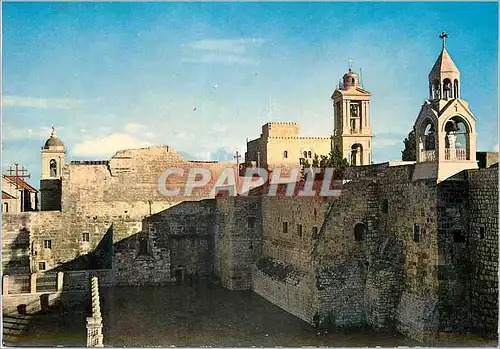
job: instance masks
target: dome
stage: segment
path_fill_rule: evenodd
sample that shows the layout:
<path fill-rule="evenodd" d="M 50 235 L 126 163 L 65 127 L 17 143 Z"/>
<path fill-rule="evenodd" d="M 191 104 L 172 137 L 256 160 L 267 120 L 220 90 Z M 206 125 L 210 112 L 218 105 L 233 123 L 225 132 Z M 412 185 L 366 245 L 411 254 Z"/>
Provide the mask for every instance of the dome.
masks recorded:
<path fill-rule="evenodd" d="M 64 147 L 64 143 L 58 138 L 57 137 L 55 132 L 55 128 L 53 126 L 52 131 L 50 137 L 45 143 L 44 148 L 47 149 L 54 147 Z"/>
<path fill-rule="evenodd" d="M 359 76 L 355 72 L 354 73 L 350 67 L 349 70 L 343 77 L 343 84 L 344 88 L 354 87 L 359 86 Z"/>

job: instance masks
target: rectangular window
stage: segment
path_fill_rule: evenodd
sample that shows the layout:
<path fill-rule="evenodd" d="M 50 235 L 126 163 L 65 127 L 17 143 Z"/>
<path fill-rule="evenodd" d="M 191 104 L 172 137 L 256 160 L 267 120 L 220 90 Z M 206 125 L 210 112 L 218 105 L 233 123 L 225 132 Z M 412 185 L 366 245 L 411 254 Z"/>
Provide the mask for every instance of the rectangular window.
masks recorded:
<path fill-rule="evenodd" d="M 44 248 L 47 249 L 51 249 L 51 240 L 49 239 L 45 239 L 44 242 Z"/>
<path fill-rule="evenodd" d="M 453 234 L 454 242 L 458 243 L 462 243 L 466 240 L 464 232 L 459 230 L 457 230 L 453 232 Z"/>
<path fill-rule="evenodd" d="M 486 227 L 482 226 L 480 228 L 480 239 L 484 239 L 485 237 L 485 228 Z"/>
<path fill-rule="evenodd" d="M 286 151 L 284 151 L 283 156 L 284 158 L 288 158 L 288 152 Z"/>
<path fill-rule="evenodd" d="M 90 234 L 87 232 L 83 232 L 82 235 L 82 241 L 85 242 L 89 242 L 90 240 Z"/>
<path fill-rule="evenodd" d="M 44 262 L 39 262 L 38 265 L 38 269 L 41 271 L 45 271 L 46 269 L 46 263 Z"/>
<path fill-rule="evenodd" d="M 299 237 L 302 237 L 302 226 L 303 225 L 299 224 L 297 226 L 297 233 Z"/>
<path fill-rule="evenodd" d="M 288 233 L 288 224 L 287 222 L 283 222 L 283 233 L 286 234 Z"/>
<path fill-rule="evenodd" d="M 252 229 L 256 228 L 255 227 L 255 225 L 256 217 L 248 217 L 247 220 L 247 228 Z"/>
<path fill-rule="evenodd" d="M 415 242 L 419 242 L 420 240 L 420 228 L 419 224 L 414 224 L 414 240 Z"/>

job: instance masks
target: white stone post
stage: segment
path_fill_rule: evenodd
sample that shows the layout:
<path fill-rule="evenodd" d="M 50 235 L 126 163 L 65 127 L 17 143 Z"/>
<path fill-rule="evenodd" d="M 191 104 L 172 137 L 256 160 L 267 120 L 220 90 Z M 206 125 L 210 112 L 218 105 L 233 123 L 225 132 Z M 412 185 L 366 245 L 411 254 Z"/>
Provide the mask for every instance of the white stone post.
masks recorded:
<path fill-rule="evenodd" d="M 36 293 L 37 275 L 38 274 L 34 273 L 30 275 L 30 293 Z"/>
<path fill-rule="evenodd" d="M 4 275 L 2 279 L 2 295 L 8 295 L 9 283 L 9 279 L 8 275 Z"/>
<path fill-rule="evenodd" d="M 63 290 L 62 289 L 63 287 L 64 273 L 60 271 L 57 274 L 57 291 Z"/>

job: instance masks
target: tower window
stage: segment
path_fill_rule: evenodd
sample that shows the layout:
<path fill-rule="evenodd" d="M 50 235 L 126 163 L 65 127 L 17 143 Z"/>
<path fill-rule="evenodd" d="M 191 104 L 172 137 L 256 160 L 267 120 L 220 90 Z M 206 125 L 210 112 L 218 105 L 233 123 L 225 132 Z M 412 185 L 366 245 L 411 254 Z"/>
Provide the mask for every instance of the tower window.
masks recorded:
<path fill-rule="evenodd" d="M 308 157 L 311 158 L 312 158 L 312 152 L 310 151 L 308 151 Z"/>
<path fill-rule="evenodd" d="M 288 152 L 286 151 L 283 152 L 283 157 L 286 158 L 288 158 Z"/>
<path fill-rule="evenodd" d="M 57 163 L 55 159 L 51 159 L 50 162 L 50 166 L 49 164 L 50 170 L 50 176 L 52 177 L 56 177 L 57 175 Z"/>
<path fill-rule="evenodd" d="M 6 202 L 4 202 L 3 205 L 3 211 L 4 213 L 8 213 L 9 209 L 8 203 Z"/>
<path fill-rule="evenodd" d="M 51 249 L 51 240 L 49 239 L 45 239 L 44 242 L 44 248 L 47 249 Z"/>
<path fill-rule="evenodd" d="M 288 233 L 288 224 L 287 222 L 283 222 L 283 233 L 286 234 Z"/>
<path fill-rule="evenodd" d="M 304 158 L 307 158 L 307 151 L 304 151 L 303 156 L 304 154 Z"/>
<path fill-rule="evenodd" d="M 356 79 L 352 78 L 352 84 L 355 84 L 355 80 Z"/>

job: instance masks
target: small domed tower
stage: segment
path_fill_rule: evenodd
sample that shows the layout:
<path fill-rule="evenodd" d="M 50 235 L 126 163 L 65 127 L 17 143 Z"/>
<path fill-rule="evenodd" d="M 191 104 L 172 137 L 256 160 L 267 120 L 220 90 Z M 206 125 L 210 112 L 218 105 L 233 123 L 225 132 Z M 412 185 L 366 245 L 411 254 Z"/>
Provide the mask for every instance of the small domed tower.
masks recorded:
<path fill-rule="evenodd" d="M 360 85 L 359 75 L 353 71 L 352 66 L 353 61 L 349 60 L 349 71 L 344 75 L 340 86 L 336 89 L 331 97 L 334 105 L 334 117 L 333 148 L 337 148 L 352 166 L 369 165 L 372 161 L 372 135 L 370 123 L 369 107 L 371 94 Z"/>
<path fill-rule="evenodd" d="M 460 72 L 447 51 L 446 44 L 447 35 L 444 31 L 440 36 L 442 40 L 442 50 L 429 74 L 429 99 L 425 101 L 415 123 L 417 166 L 414 178 L 436 178 L 438 183 L 463 170 L 477 168 L 476 155 L 476 130 L 475 123 L 476 119 L 469 107 L 468 102 L 461 98 L 460 81 Z"/>
<path fill-rule="evenodd" d="M 52 127 L 52 131 L 49 138 L 45 143 L 41 150 L 42 158 L 42 168 L 40 181 L 41 203 L 41 210 L 61 210 L 61 192 L 62 168 L 65 163 L 66 150 L 63 142 L 56 136 L 56 132 L 54 127 Z"/>

